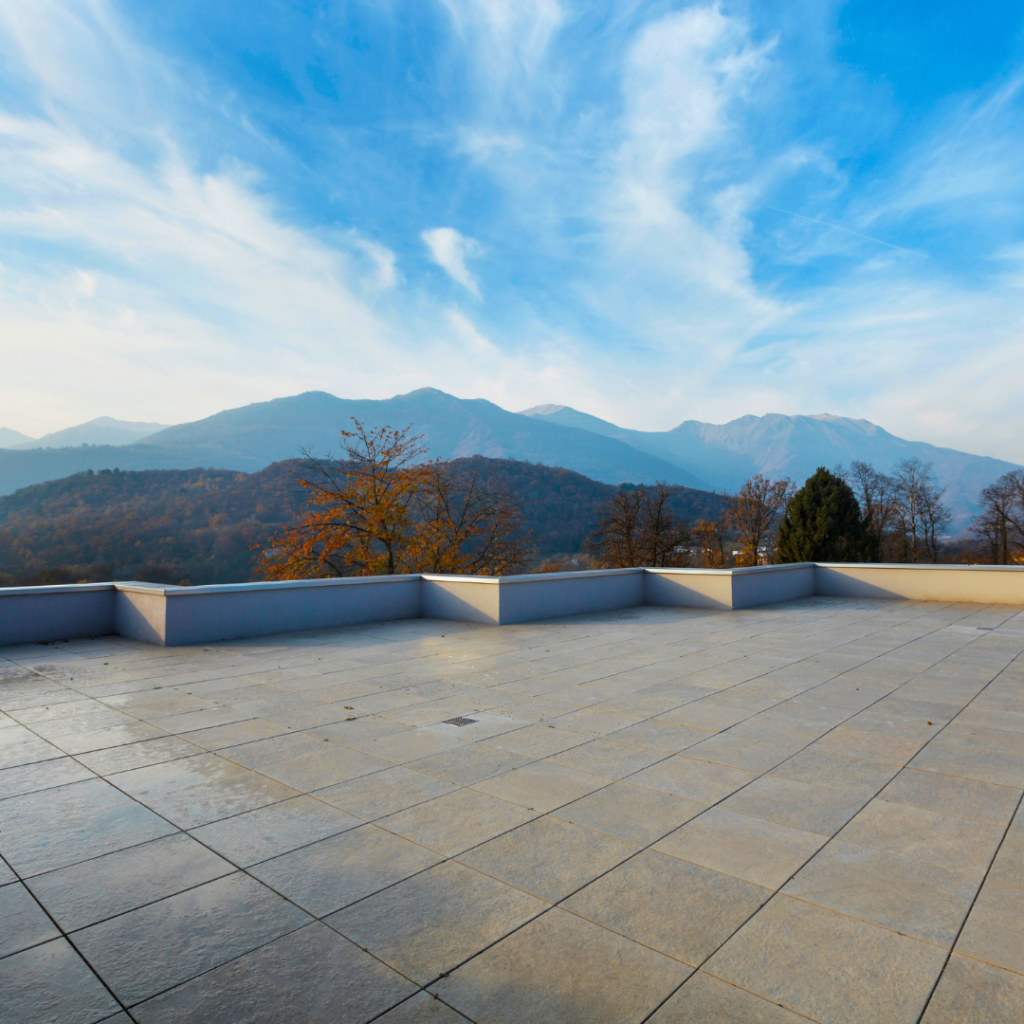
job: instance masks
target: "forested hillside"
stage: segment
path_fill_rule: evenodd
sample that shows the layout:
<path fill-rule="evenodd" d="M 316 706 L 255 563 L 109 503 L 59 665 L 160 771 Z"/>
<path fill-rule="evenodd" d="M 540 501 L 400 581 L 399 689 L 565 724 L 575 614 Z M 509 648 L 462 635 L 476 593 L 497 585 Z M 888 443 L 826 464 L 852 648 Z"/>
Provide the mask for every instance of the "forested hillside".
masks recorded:
<path fill-rule="evenodd" d="M 274 464 L 257 473 L 203 469 L 88 472 L 25 488 L 0 499 L 0 586 L 119 579 L 188 584 L 242 582 L 252 578 L 252 552 L 294 517 L 305 501 L 294 475 L 301 463 L 293 460 Z M 474 470 L 505 485 L 520 500 L 538 559 L 578 551 L 585 536 L 596 526 L 599 509 L 617 489 L 570 471 L 532 463 L 476 457 L 452 460 L 455 467 Z M 718 516 L 723 507 L 722 498 L 709 492 L 679 488 L 674 499 L 676 514 L 688 520 Z"/>

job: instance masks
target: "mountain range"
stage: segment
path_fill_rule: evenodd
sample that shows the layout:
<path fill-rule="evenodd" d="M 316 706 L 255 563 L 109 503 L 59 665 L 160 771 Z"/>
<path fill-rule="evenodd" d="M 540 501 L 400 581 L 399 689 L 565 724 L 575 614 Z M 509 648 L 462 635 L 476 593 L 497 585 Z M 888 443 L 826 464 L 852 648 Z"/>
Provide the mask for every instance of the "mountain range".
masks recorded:
<path fill-rule="evenodd" d="M 57 448 L 87 445 L 129 445 L 165 428 L 164 424 L 125 421 L 103 416 L 75 426 L 47 434 L 36 439 L 5 427 L 0 427 L 0 448 L 16 449 Z"/>
<path fill-rule="evenodd" d="M 446 459 L 476 455 L 563 467 L 609 484 L 663 481 L 703 490 L 735 490 L 755 472 L 801 482 L 820 465 L 831 467 L 861 459 L 888 473 L 904 458 L 917 457 L 933 466 L 954 517 L 954 529 L 964 529 L 976 515 L 978 491 L 1004 473 L 1019 467 L 1009 462 L 900 438 L 867 421 L 829 415 L 797 416 L 745 416 L 722 425 L 687 420 L 668 431 L 635 431 L 565 406 L 543 405 L 516 414 L 482 399 L 463 400 L 435 389 L 423 389 L 384 400 L 345 400 L 323 392 L 310 392 L 224 411 L 198 421 L 160 429 L 133 443 L 84 447 L 0 448 L 0 494 L 88 469 L 183 469 L 197 466 L 253 472 L 309 449 L 322 453 L 340 450 L 339 430 L 351 427 L 353 416 L 371 426 L 413 427 L 433 455 Z"/>

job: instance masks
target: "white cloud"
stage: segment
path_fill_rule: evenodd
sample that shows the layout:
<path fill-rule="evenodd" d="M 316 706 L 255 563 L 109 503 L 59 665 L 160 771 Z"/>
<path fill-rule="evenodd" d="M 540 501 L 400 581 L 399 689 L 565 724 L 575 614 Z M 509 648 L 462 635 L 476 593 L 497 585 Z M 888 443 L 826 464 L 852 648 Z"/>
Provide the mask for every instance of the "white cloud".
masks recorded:
<path fill-rule="evenodd" d="M 458 35 L 471 43 L 479 68 L 487 68 L 490 85 L 505 84 L 509 78 L 535 74 L 564 18 L 561 6 L 556 0 L 441 0 L 442 5 L 448 10 Z"/>
<path fill-rule="evenodd" d="M 452 279 L 480 298 L 480 290 L 477 282 L 466 266 L 466 260 L 482 254 L 482 247 L 474 240 L 463 235 L 453 228 L 444 227 L 422 231 L 421 237 L 430 251 L 433 261 L 447 272 Z"/>

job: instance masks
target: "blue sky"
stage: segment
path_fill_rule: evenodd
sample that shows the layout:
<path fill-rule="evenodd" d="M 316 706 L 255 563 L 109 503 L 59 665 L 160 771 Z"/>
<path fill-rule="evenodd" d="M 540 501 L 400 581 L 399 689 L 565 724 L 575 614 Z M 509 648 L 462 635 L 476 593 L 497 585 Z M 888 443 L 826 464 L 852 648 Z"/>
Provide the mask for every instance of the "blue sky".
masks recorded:
<path fill-rule="evenodd" d="M 703 3 L 579 0 L 378 0 L 367 2 L 0 0 L 0 423 L 36 435 L 99 415 L 176 423 L 244 403 L 319 387 L 347 397 L 382 397 L 428 385 L 516 409 L 547 402 L 568 404 L 632 427 L 663 430 L 687 418 L 720 422 L 747 413 L 833 413 L 870 419 L 901 435 L 1024 462 L 1024 11 L 1019 4 L 815 2 Z"/>

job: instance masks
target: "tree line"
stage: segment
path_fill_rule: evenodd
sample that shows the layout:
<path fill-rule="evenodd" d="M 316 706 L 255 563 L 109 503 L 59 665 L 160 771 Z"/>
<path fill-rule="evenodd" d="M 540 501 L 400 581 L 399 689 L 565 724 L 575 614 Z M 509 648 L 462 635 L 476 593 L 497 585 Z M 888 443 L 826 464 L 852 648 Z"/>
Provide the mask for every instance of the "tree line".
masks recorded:
<path fill-rule="evenodd" d="M 935 562 L 941 560 L 943 532 L 951 518 L 930 465 L 914 458 L 904 460 L 890 476 L 861 461 L 854 462 L 849 470 L 820 468 L 798 489 L 790 479 L 771 480 L 761 474 L 753 475 L 736 494 L 725 495 L 726 508 L 719 518 L 686 523 L 665 515 L 664 506 L 671 488 L 663 484 L 615 495 L 603 512 L 598 530 L 591 536 L 589 546 L 600 566 L 636 565 L 721 568 L 807 561 L 877 562 Z"/>
<path fill-rule="evenodd" d="M 861 461 L 834 471 L 821 467 L 798 489 L 790 479 L 772 480 L 761 474 L 753 475 L 736 494 L 722 496 L 721 513 L 690 520 L 680 515 L 674 498 L 679 488 L 666 484 L 620 486 L 600 509 L 597 526 L 583 543 L 583 557 L 570 566 L 562 558 L 542 563 L 540 571 L 629 566 L 718 568 L 798 561 L 891 562 L 934 562 L 940 559 L 943 533 L 951 518 L 930 465 L 910 457 L 888 475 Z M 354 420 L 354 430 L 341 432 L 344 453 L 337 459 L 318 459 L 308 454 L 298 481 L 308 496 L 305 513 L 259 553 L 259 574 L 268 579 L 391 573 L 508 574 L 529 569 L 534 551 L 517 495 L 502 484 L 440 460 L 429 461 L 420 437 L 389 427 L 371 429 Z"/>

